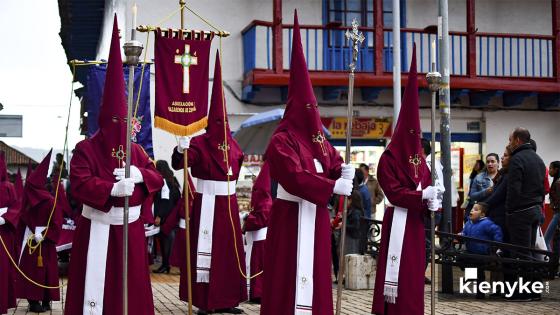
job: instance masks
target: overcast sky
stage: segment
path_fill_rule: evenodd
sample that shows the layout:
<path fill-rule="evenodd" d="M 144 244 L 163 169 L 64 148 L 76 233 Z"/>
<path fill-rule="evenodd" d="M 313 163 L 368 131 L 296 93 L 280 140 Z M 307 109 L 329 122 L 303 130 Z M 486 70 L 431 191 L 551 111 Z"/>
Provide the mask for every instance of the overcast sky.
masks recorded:
<path fill-rule="evenodd" d="M 0 101 L 4 106 L 4 110 L 0 111 L 0 115 L 23 115 L 23 137 L 19 138 L 0 137 L 1 140 L 11 145 L 40 149 L 63 148 L 66 121 L 68 113 L 71 84 L 71 72 L 66 63 L 66 58 L 59 35 L 60 21 L 57 0 L 0 0 L 0 31 L 2 43 L 0 53 Z M 79 135 L 79 100 L 73 96 L 69 130 L 69 147 L 73 148 L 83 137 Z"/>

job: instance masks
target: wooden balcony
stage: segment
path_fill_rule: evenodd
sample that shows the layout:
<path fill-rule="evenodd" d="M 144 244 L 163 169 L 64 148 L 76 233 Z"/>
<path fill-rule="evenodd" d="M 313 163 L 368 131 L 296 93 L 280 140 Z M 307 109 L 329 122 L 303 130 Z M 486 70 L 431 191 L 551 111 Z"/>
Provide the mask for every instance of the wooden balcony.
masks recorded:
<path fill-rule="evenodd" d="M 450 32 L 450 85 L 454 91 L 519 94 L 521 98 L 537 93 L 543 109 L 557 107 L 560 89 L 559 66 L 558 60 L 560 47 L 558 36 L 553 36 L 526 34 L 509 34 L 469 32 Z M 254 20 L 242 32 L 243 43 L 244 79 L 243 83 L 245 100 L 251 102 L 251 92 L 256 86 L 283 87 L 288 85 L 293 25 L 287 24 L 275 24 L 271 22 Z M 348 28 L 334 25 L 300 25 L 303 48 L 313 85 L 317 87 L 343 87 L 347 85 L 348 79 L 347 65 L 351 57 L 351 51 L 345 39 L 344 34 Z M 359 88 L 391 88 L 393 84 L 392 71 L 392 30 L 388 28 L 367 28 L 363 27 L 359 30 L 364 34 L 365 40 L 359 52 L 355 86 Z M 430 46 L 437 35 L 425 29 L 401 28 L 401 64 L 404 73 L 408 69 L 414 42 L 416 45 L 419 72 L 426 73 L 431 59 Z M 427 87 L 425 79 L 421 78 L 419 82 L 421 87 Z M 407 79 L 405 74 L 402 78 L 403 87 Z"/>

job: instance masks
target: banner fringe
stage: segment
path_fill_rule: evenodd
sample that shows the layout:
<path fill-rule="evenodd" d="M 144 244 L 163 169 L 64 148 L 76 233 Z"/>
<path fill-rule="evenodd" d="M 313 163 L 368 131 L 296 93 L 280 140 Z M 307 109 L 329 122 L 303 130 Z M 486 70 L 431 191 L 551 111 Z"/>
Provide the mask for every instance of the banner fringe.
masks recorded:
<path fill-rule="evenodd" d="M 197 121 L 186 126 L 177 124 L 159 116 L 154 116 L 154 125 L 155 127 L 166 131 L 172 134 L 179 136 L 188 136 L 193 134 L 207 127 L 208 122 L 207 117 L 205 117 Z"/>

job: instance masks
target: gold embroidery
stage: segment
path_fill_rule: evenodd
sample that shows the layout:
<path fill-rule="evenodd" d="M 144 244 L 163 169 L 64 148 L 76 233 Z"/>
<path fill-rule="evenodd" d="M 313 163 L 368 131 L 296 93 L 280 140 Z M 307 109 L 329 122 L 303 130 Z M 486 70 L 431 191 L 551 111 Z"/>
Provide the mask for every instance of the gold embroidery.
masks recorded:
<path fill-rule="evenodd" d="M 421 160 L 418 154 L 415 154 L 414 157 L 412 156 L 409 157 L 409 162 L 413 165 L 415 174 L 415 178 L 418 178 L 418 167 L 420 166 L 421 162 Z"/>
<path fill-rule="evenodd" d="M 312 136 L 312 142 L 317 143 L 321 146 L 321 149 L 324 156 L 327 156 L 326 147 L 325 149 L 324 142 L 326 139 L 322 132 L 319 131 L 315 136 Z"/>

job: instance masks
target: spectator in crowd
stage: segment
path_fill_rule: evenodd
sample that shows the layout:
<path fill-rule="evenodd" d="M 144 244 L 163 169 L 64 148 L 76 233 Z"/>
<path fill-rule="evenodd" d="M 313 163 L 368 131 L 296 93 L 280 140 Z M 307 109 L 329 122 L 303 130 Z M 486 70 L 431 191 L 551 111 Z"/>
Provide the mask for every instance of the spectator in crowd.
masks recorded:
<path fill-rule="evenodd" d="M 488 204 L 481 202 L 474 205 L 469 216 L 469 220 L 466 224 L 462 233 L 462 235 L 474 238 L 485 240 L 501 242 L 503 241 L 503 234 L 501 228 L 490 219 L 487 216 L 488 208 Z M 466 243 L 467 252 L 477 254 L 489 254 L 490 247 L 484 243 L 468 240 Z"/>
<path fill-rule="evenodd" d="M 539 220 L 541 216 L 541 209 L 545 193 L 544 184 L 544 177 L 546 169 L 545 165 L 542 160 L 536 153 L 533 147 L 530 143 L 531 136 L 529 131 L 525 128 L 517 127 L 510 133 L 509 140 L 509 144 L 512 148 L 512 155 L 509 162 L 508 169 L 508 175 L 506 199 L 506 225 L 509 235 L 511 244 L 527 247 L 535 247 L 537 231 L 539 225 Z M 519 291 L 508 299 L 519 301 L 540 300 L 540 294 L 534 293 L 526 294 Z M 517 250 L 512 252 L 512 255 L 525 257 L 531 255 L 530 251 Z M 528 281 L 534 281 L 539 280 L 530 275 L 526 275 Z M 517 279 L 509 279 L 509 281 L 517 281 Z"/>
<path fill-rule="evenodd" d="M 376 205 L 381 203 L 385 197 L 383 192 L 377 180 L 374 176 L 370 174 L 370 167 L 366 164 L 363 163 L 358 166 L 362 171 L 364 175 L 364 180 L 366 181 L 368 190 L 369 190 L 371 198 L 371 215 L 375 214 L 376 210 Z M 371 218 L 371 216 L 367 216 L 367 218 Z"/>
<path fill-rule="evenodd" d="M 359 193 L 361 197 L 362 203 L 362 208 L 364 212 L 364 216 L 367 218 L 371 218 L 372 210 L 371 212 L 372 206 L 372 200 L 369 189 L 368 189 L 364 174 L 362 170 L 356 169 L 354 180 L 354 187 Z"/>
<path fill-rule="evenodd" d="M 330 214 L 331 224 L 331 254 L 334 276 L 335 274 L 335 283 L 337 283 L 338 272 L 339 268 L 339 246 L 341 229 L 342 211 L 343 207 L 344 197 L 333 193 L 329 202 L 328 206 Z"/>
<path fill-rule="evenodd" d="M 362 254 L 362 238 L 361 219 L 364 215 L 363 201 L 362 197 L 363 195 L 358 189 L 354 189 L 352 193 L 348 198 L 348 203 L 347 207 L 348 211 L 347 216 L 345 247 L 344 255 L 353 254 Z M 358 170 L 358 172 L 362 173 Z"/>
<path fill-rule="evenodd" d="M 549 193 L 550 189 L 550 185 L 548 177 L 549 177 L 549 172 L 547 168 L 545 168 L 544 185 L 544 191 L 543 202 L 541 210 L 541 215 L 539 221 L 539 225 L 543 226 L 545 219 L 545 196 Z M 535 152 L 537 152 L 537 144 L 535 140 L 530 138 L 529 142 Z"/>
<path fill-rule="evenodd" d="M 468 213 L 467 208 L 468 210 L 472 209 L 472 204 L 470 204 L 470 200 L 468 194 L 471 191 L 474 180 L 479 173 L 483 171 L 485 167 L 485 163 L 481 160 L 476 160 L 476 161 L 469 176 L 469 187 L 462 207 L 466 208 L 465 211 L 465 216 L 467 216 L 469 212 Z"/>
<path fill-rule="evenodd" d="M 549 168 L 549 174 L 553 179 L 550 188 L 549 196 L 550 202 L 550 206 L 553 212 L 553 216 L 544 235 L 545 241 L 549 250 L 557 252 L 559 251 L 558 244 L 557 244 L 556 248 L 551 248 L 552 244 L 551 244 L 553 237 L 559 226 L 560 216 L 560 161 L 555 161 L 550 163 Z"/>
<path fill-rule="evenodd" d="M 173 172 L 165 160 L 158 160 L 156 163 L 156 169 L 161 174 L 164 179 L 164 185 L 154 198 L 154 205 L 155 225 L 160 226 L 164 224 L 167 218 L 173 209 L 177 204 L 181 196 L 180 186 L 178 181 L 174 176 Z M 174 237 L 174 231 L 166 235 L 162 230 L 158 235 L 162 257 L 162 265 L 153 273 L 169 273 L 170 268 L 169 259 L 171 252 L 172 244 Z"/>
<path fill-rule="evenodd" d="M 505 205 L 507 187 L 508 171 L 509 161 L 512 153 L 512 149 L 510 146 L 506 146 L 505 150 L 501 159 L 502 167 L 499 171 L 497 176 L 495 177 L 496 181 L 494 182 L 493 191 L 488 198 L 485 199 L 485 203 L 488 204 L 488 208 L 487 217 L 489 218 L 501 228 L 504 233 L 504 240 L 506 243 L 509 237 L 508 237 L 505 225 L 505 218 L 506 214 Z"/>
<path fill-rule="evenodd" d="M 469 177 L 469 192 L 471 188 L 473 183 L 476 176 L 484 170 L 485 166 L 485 165 L 484 161 L 480 160 L 476 160 L 475 164 L 474 164 L 473 168 Z"/>
<path fill-rule="evenodd" d="M 469 192 L 469 204 L 466 208 L 464 222 L 468 221 L 468 217 L 472 208 L 476 202 L 482 201 L 486 198 L 492 193 L 493 189 L 493 178 L 497 175 L 499 167 L 499 155 L 495 153 L 491 153 L 486 156 L 486 166 L 484 170 L 475 177 L 471 184 Z"/>
<path fill-rule="evenodd" d="M 68 171 L 66 167 L 66 163 L 63 159 L 63 154 L 61 153 L 56 153 L 56 158 L 53 164 L 52 170 L 50 175 L 51 179 L 53 179 L 57 178 L 59 174 L 61 174 L 61 179 L 67 179 L 68 177 Z M 62 168 L 62 173 L 59 172 L 61 172 L 61 166 Z"/>

